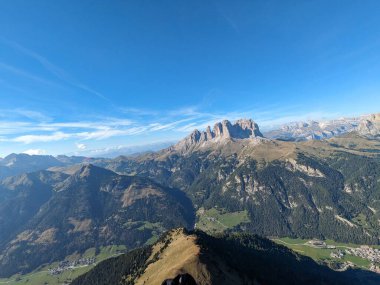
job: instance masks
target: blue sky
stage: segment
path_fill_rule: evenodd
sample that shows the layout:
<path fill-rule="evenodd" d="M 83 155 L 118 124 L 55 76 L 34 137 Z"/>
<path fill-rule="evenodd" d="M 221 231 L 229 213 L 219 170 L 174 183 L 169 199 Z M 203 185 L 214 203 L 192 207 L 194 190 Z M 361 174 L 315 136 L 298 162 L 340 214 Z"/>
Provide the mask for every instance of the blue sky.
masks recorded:
<path fill-rule="evenodd" d="M 211 1 L 207 0 L 177 1 L 148 1 L 2 0 L 0 4 L 0 157 L 15 152 L 31 151 L 50 154 L 69 153 L 87 153 L 91 150 L 178 140 L 195 128 L 202 128 L 221 119 L 253 118 L 264 129 L 288 121 L 352 116 L 380 111 L 380 1 L 330 1 Z"/>

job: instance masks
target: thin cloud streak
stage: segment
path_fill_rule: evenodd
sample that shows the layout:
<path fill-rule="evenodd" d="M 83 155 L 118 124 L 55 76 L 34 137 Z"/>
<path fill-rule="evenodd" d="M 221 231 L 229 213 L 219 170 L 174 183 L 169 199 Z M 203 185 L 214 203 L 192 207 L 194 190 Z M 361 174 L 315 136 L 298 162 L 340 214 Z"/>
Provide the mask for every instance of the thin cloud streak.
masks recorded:
<path fill-rule="evenodd" d="M 52 63 L 45 57 L 13 41 L 4 38 L 0 38 L 2 42 L 23 54 L 32 58 L 39 62 L 46 70 L 52 74 L 57 78 L 70 85 L 92 94 L 104 100 L 111 101 L 101 93 L 74 79 L 64 70 L 56 65 Z"/>
<path fill-rule="evenodd" d="M 35 76 L 35 75 L 21 69 L 5 63 L 4 62 L 0 62 L 0 68 L 7 71 L 15 74 L 22 77 L 44 84 L 52 86 L 57 86 L 55 83 L 45 79 L 41 77 Z"/>
<path fill-rule="evenodd" d="M 56 133 L 45 135 L 26 135 L 20 136 L 10 140 L 10 141 L 23 143 L 26 144 L 34 143 L 39 142 L 50 142 L 64 140 L 69 138 L 72 137 L 72 134 L 69 134 L 61 132 L 54 132 Z"/>
<path fill-rule="evenodd" d="M 46 150 L 42 149 L 29 149 L 22 152 L 23 153 L 30 155 L 44 155 L 48 152 Z"/>
<path fill-rule="evenodd" d="M 171 134 L 179 139 L 195 129 L 203 130 L 208 126 L 212 127 L 217 122 L 227 119 L 231 121 L 235 121 L 241 118 L 251 118 L 257 114 L 253 119 L 257 122 L 262 129 L 269 129 L 283 124 L 289 122 L 336 117 L 340 114 L 331 114 L 320 112 L 301 113 L 297 115 L 290 115 L 289 111 L 283 112 L 276 110 L 276 117 L 273 116 L 273 112 L 269 112 L 265 110 L 246 110 L 227 113 L 208 113 L 199 111 L 194 108 L 185 108 L 175 111 L 168 111 L 163 114 L 160 119 L 154 118 L 150 120 L 134 121 L 127 118 L 108 118 L 96 121 L 47 122 L 45 121 L 39 122 L 38 119 L 44 120 L 46 116 L 37 112 L 34 113 L 26 110 L 21 110 L 19 114 L 34 121 L 0 121 L 0 141 L 5 142 L 13 142 L 26 144 L 39 143 L 44 143 L 67 140 L 75 140 L 82 145 L 84 141 L 96 141 L 109 139 L 115 137 L 146 135 L 154 133 L 160 133 Z"/>

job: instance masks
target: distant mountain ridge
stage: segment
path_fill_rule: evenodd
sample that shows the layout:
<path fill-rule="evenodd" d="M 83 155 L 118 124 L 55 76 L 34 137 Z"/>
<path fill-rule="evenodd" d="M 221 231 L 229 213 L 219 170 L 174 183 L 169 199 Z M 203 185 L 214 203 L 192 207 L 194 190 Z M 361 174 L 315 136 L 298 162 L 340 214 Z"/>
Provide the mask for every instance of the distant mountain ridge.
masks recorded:
<path fill-rule="evenodd" d="M 17 175 L 23 173 L 46 169 L 53 166 L 61 166 L 64 164 L 53 156 L 45 155 L 39 155 L 17 154 L 13 153 L 0 160 L 0 179 L 10 176 Z"/>
<path fill-rule="evenodd" d="M 330 120 L 301 122 L 296 122 L 285 124 L 280 128 L 262 133 L 259 128 L 258 124 L 251 119 L 240 119 L 233 123 L 227 120 L 216 123 L 213 128 L 209 126 L 203 131 L 195 129 L 193 132 L 173 146 L 171 148 L 177 151 L 187 152 L 197 149 L 201 147 L 208 146 L 212 143 L 222 143 L 229 140 L 250 139 L 260 141 L 265 138 L 270 139 L 275 139 L 289 141 L 302 141 L 326 139 L 352 132 L 356 132 L 360 135 L 371 138 L 380 136 L 380 114 L 375 114 L 365 115 L 355 118 L 346 118 Z"/>
<path fill-rule="evenodd" d="M 203 131 L 195 129 L 192 133 L 170 148 L 177 151 L 187 152 L 204 147 L 209 146 L 213 143 L 224 143 L 230 140 L 250 139 L 259 142 L 265 139 L 274 139 L 288 141 L 302 141 L 326 139 L 352 132 L 356 132 L 360 135 L 370 138 L 374 138 L 380 136 L 380 114 L 372 114 L 354 118 L 344 118 L 340 119 L 319 121 L 297 122 L 289 123 L 284 125 L 280 128 L 262 133 L 259 128 L 258 124 L 251 119 L 240 119 L 233 123 L 227 120 L 216 123 L 213 128 L 209 126 Z"/>
<path fill-rule="evenodd" d="M 361 135 L 372 138 L 380 135 L 380 113 L 376 114 L 364 115 L 363 116 L 351 118 L 345 118 L 329 120 L 318 121 L 296 122 L 284 124 L 283 126 L 278 129 L 271 130 L 263 133 L 267 138 L 284 140 L 289 141 L 296 141 L 317 140 L 329 138 L 345 134 L 351 132 L 356 132 Z"/>
<path fill-rule="evenodd" d="M 61 167 L 81 163 L 89 163 L 93 159 L 84 157 L 59 155 L 55 157 L 51 155 L 31 155 L 23 153 L 17 154 L 13 153 L 0 160 L 0 179 L 3 179 L 7 177 L 35 171 L 43 170 L 47 169 L 51 167 Z"/>

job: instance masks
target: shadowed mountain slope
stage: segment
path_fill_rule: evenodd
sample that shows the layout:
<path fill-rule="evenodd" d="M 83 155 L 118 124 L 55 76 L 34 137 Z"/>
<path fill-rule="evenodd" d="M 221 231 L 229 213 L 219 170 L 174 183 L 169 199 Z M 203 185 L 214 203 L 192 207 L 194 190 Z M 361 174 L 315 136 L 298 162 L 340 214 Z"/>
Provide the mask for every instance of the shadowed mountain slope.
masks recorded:
<path fill-rule="evenodd" d="M 98 247 L 104 245 L 123 244 L 130 248 L 142 245 L 155 233 L 160 233 L 167 229 L 179 226 L 193 227 L 194 215 L 191 203 L 182 192 L 162 186 L 146 178 L 119 175 L 111 171 L 91 165 L 86 165 L 73 174 L 69 175 L 46 171 L 23 175 L 5 180 L 0 192 L 2 196 L 15 196 L 0 202 L 0 214 L 8 219 L 0 220 L 0 231 L 2 238 L 0 245 L 1 254 L 0 263 L 0 270 L 1 276 L 7 276 L 19 272 L 27 272 L 44 263 L 49 263 L 55 260 L 59 260 L 75 252 L 82 252 L 91 247 Z"/>

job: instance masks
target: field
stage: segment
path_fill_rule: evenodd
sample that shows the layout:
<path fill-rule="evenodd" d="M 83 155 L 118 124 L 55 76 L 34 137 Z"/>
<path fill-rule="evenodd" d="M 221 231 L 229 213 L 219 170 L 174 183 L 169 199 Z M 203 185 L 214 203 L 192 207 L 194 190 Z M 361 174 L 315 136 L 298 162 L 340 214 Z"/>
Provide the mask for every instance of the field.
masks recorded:
<path fill-rule="evenodd" d="M 71 280 L 93 268 L 95 265 L 101 261 L 126 251 L 126 246 L 108 246 L 106 247 L 101 247 L 96 255 L 96 249 L 94 248 L 89 249 L 81 255 L 77 254 L 71 255 L 64 259 L 70 261 L 76 260 L 80 258 L 90 258 L 95 257 L 95 263 L 88 265 L 84 265 L 75 267 L 67 270 L 61 273 L 56 275 L 52 275 L 49 273 L 49 269 L 56 268 L 59 263 L 57 262 L 47 265 L 35 271 L 25 275 L 16 275 L 10 278 L 5 278 L 7 279 L 0 278 L 0 285 L 3 284 L 19 285 L 23 284 L 30 285 L 54 285 L 69 284 Z"/>
<path fill-rule="evenodd" d="M 214 208 L 207 210 L 200 208 L 197 212 L 198 221 L 196 225 L 196 228 L 204 231 L 209 233 L 213 233 L 222 232 L 227 229 L 230 229 L 240 224 L 244 223 L 249 222 L 248 214 L 246 211 L 232 212 L 227 212 L 222 209 L 218 209 Z"/>
<path fill-rule="evenodd" d="M 152 237 L 145 242 L 145 246 L 146 245 L 152 244 L 157 241 L 161 234 L 165 232 L 165 228 L 163 227 L 161 223 L 157 222 L 158 223 L 153 223 L 146 221 L 130 221 L 125 224 L 126 229 L 130 229 L 147 230 L 145 229 L 152 230 Z"/>

